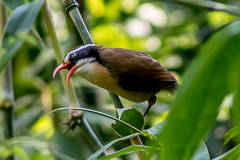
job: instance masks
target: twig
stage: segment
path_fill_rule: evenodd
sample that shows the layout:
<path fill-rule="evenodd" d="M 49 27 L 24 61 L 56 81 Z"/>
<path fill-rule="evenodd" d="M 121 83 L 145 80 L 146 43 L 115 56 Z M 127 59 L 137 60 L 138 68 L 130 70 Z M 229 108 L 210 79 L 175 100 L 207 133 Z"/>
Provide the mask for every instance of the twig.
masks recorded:
<path fill-rule="evenodd" d="M 125 125 L 138 132 L 141 133 L 141 131 L 133 126 L 129 124 L 124 121 L 121 120 L 117 118 L 102 112 L 86 108 L 82 108 L 70 107 L 65 108 L 67 107 L 63 108 L 59 108 L 54 110 L 49 113 L 51 113 L 62 110 L 68 110 L 70 109 L 75 110 L 79 110 L 83 111 L 97 114 L 111 119 L 119 122 Z"/>
<path fill-rule="evenodd" d="M 143 145 L 139 136 L 138 135 L 134 137 L 130 140 L 130 141 L 132 145 Z M 144 151 L 138 151 L 136 152 L 139 158 L 140 159 L 145 160 L 147 156 L 146 152 Z"/>
<path fill-rule="evenodd" d="M 208 10 L 212 10 L 225 12 L 235 15 L 240 15 L 240 8 L 236 6 L 228 5 L 222 3 L 210 1 L 209 0 L 203 1 L 205 0 L 197 0 L 193 1 L 185 0 L 167 0 L 167 2 L 176 2 L 181 4 L 193 6 L 203 8 Z M 166 3 L 166 0 L 156 0 L 159 1 L 165 1 Z"/>

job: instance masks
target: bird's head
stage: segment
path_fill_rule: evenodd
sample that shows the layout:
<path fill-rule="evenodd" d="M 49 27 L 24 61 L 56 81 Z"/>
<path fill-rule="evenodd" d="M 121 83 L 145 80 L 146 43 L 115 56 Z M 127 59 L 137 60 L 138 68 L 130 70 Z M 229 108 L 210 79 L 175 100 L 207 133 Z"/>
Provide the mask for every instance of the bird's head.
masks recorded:
<path fill-rule="evenodd" d="M 90 54 L 90 52 L 91 48 L 96 45 L 90 44 L 86 44 L 88 45 L 79 46 L 75 48 L 68 52 L 64 59 L 63 58 L 63 63 L 61 64 L 54 70 L 53 76 L 54 78 L 57 73 L 57 72 L 63 69 L 68 69 L 70 70 L 67 77 L 67 83 L 68 85 L 71 76 L 78 68 L 95 60 L 97 58 Z"/>

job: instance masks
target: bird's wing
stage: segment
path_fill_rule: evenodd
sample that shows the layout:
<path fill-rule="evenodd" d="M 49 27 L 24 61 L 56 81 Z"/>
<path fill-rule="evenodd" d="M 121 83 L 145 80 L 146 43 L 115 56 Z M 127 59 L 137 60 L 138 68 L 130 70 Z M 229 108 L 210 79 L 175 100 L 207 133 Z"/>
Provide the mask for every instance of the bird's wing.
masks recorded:
<path fill-rule="evenodd" d="M 177 83 L 176 79 L 172 76 L 170 72 L 165 69 L 159 62 L 155 60 L 150 56 L 142 52 L 138 51 L 119 48 L 113 48 L 115 49 L 107 48 L 102 48 L 100 52 L 100 56 L 101 62 L 100 62 L 103 66 L 107 67 L 110 72 L 114 78 L 118 79 L 120 86 L 125 89 L 130 91 L 141 92 L 152 92 L 156 93 L 163 90 L 172 92 L 175 87 L 176 87 Z"/>

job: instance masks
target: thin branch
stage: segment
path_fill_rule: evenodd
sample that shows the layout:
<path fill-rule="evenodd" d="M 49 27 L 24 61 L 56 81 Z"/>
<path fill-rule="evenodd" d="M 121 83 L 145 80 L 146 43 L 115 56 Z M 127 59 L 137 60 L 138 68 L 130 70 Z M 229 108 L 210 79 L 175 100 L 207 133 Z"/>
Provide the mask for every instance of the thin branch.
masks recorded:
<path fill-rule="evenodd" d="M 211 1 L 205 0 L 207 1 L 201 0 L 197 0 L 193 1 L 185 0 L 156 0 L 156 1 L 173 2 L 177 2 L 177 3 L 186 5 L 198 7 L 203 8 L 209 10 L 219 11 L 226 12 L 230 14 L 236 15 L 240 15 L 240 8 L 236 6 L 228 5 L 222 3 Z"/>
<path fill-rule="evenodd" d="M 133 137 L 130 141 L 132 145 L 143 145 L 143 144 L 139 136 L 134 136 L 136 137 Z M 146 159 L 147 155 L 145 151 L 136 151 L 137 155 L 138 155 L 139 159 L 144 160 Z"/>
<path fill-rule="evenodd" d="M 111 119 L 119 122 L 127 126 L 140 133 L 141 133 L 141 131 L 133 126 L 117 118 L 102 112 L 86 108 L 80 108 L 72 107 L 69 107 L 65 108 L 59 108 L 54 110 L 49 113 L 51 113 L 62 110 L 68 110 L 70 109 L 75 110 L 79 110 L 83 111 L 97 114 Z"/>

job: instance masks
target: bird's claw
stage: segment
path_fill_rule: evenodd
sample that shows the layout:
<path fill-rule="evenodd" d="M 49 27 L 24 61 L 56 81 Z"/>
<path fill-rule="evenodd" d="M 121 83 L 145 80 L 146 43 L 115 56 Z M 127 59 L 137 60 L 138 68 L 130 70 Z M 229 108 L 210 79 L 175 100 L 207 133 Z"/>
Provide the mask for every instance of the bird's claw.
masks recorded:
<path fill-rule="evenodd" d="M 82 112 L 74 111 L 73 112 L 69 112 L 69 114 L 68 119 L 63 121 L 62 123 L 67 126 L 66 131 L 65 129 L 65 133 L 69 132 L 73 132 L 73 131 L 76 127 L 76 126 L 81 124 L 82 114 L 83 116 Z"/>

